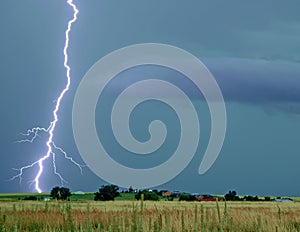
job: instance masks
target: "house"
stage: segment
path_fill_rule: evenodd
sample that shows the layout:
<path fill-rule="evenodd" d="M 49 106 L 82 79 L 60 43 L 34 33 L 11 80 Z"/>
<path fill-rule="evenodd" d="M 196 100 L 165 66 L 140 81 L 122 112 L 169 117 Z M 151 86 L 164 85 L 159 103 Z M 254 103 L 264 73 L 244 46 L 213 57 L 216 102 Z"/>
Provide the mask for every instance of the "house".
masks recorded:
<path fill-rule="evenodd" d="M 173 197 L 177 197 L 178 199 L 181 195 L 181 192 L 179 191 L 173 191 L 171 195 Z"/>
<path fill-rule="evenodd" d="M 279 197 L 274 200 L 276 202 L 292 202 L 294 201 L 290 198 L 283 198 Z"/>
<path fill-rule="evenodd" d="M 173 194 L 169 191 L 164 191 L 163 193 L 162 191 L 162 196 L 168 197 L 172 195 Z"/>

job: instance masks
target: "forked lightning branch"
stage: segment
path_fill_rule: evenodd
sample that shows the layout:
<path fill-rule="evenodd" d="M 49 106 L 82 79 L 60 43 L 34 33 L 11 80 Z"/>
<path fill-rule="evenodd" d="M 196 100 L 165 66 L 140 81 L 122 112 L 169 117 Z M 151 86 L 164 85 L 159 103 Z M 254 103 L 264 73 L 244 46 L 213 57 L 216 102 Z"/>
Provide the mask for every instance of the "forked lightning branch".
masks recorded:
<path fill-rule="evenodd" d="M 44 169 L 44 161 L 52 158 L 53 165 L 53 169 L 54 173 L 58 176 L 62 185 L 66 182 L 61 175 L 57 170 L 55 161 L 56 153 L 60 153 L 65 158 L 70 161 L 77 166 L 82 173 L 82 165 L 79 164 L 70 157 L 67 154 L 63 149 L 57 146 L 54 142 L 54 137 L 56 126 L 59 121 L 59 117 L 58 113 L 60 109 L 61 103 L 65 95 L 68 91 L 70 87 L 71 82 L 70 67 L 68 63 L 69 57 L 68 58 L 69 39 L 69 35 L 71 31 L 73 23 L 77 22 L 77 15 L 79 12 L 76 6 L 73 2 L 73 0 L 68 0 L 67 3 L 72 8 L 73 12 L 73 18 L 68 22 L 66 31 L 65 32 L 65 43 L 63 51 L 64 59 L 64 66 L 66 70 L 66 77 L 67 81 L 65 86 L 56 100 L 55 108 L 52 113 L 53 120 L 50 123 L 48 128 L 39 127 L 35 127 L 27 131 L 27 133 L 23 134 L 27 138 L 17 142 L 28 142 L 33 143 L 40 133 L 46 133 L 48 138 L 46 144 L 47 152 L 34 162 L 30 164 L 17 169 L 18 174 L 11 178 L 11 180 L 17 179 L 17 178 L 21 181 L 25 170 L 38 166 L 38 171 L 33 181 L 35 186 L 35 190 L 40 193 L 42 192 L 40 185 L 41 179 Z"/>
<path fill-rule="evenodd" d="M 210 139 L 197 172 L 201 175 L 210 169 L 220 153 L 226 133 L 226 110 L 222 93 L 212 74 L 198 58 L 185 50 L 171 45 L 154 43 L 145 43 L 133 45 L 116 50 L 105 56 L 95 63 L 80 82 L 75 96 L 73 108 L 73 132 L 76 144 L 80 154 L 86 164 L 97 176 L 106 181 L 124 187 L 133 186 L 142 189 L 161 185 L 171 180 L 182 172 L 190 163 L 197 151 L 199 143 L 200 128 L 198 114 L 194 104 L 188 95 L 177 86 L 164 80 L 156 79 L 150 79 L 140 80 L 124 89 L 112 106 L 111 117 L 111 124 L 114 136 L 119 144 L 128 151 L 137 154 L 149 154 L 159 149 L 164 143 L 167 133 L 165 125 L 162 121 L 154 120 L 149 125 L 149 131 L 151 137 L 148 142 L 143 143 L 137 140 L 132 136 L 129 126 L 130 114 L 137 105 L 150 99 L 163 102 L 172 108 L 180 120 L 181 128 L 180 139 L 177 149 L 168 160 L 161 164 L 150 168 L 129 168 L 115 161 L 106 150 L 98 137 L 95 119 L 95 111 L 99 96 L 109 82 L 119 73 L 132 67 L 146 65 L 155 65 L 167 67 L 181 73 L 189 79 L 203 95 L 208 105 L 211 118 L 211 128 Z M 69 157 L 65 151 L 54 143 L 55 128 L 59 120 L 59 110 L 64 96 L 69 90 L 71 81 L 70 68 L 68 61 L 69 36 L 73 24 L 77 19 L 78 9 L 72 0 L 66 1 L 73 10 L 73 18 L 68 22 L 65 34 L 65 45 L 63 50 L 64 58 L 64 66 L 66 70 L 67 83 L 56 100 L 56 104 L 52 113 L 53 119 L 47 128 L 36 127 L 27 131 L 25 139 L 18 142 L 34 142 L 41 132 L 48 136 L 46 144 L 47 152 L 34 162 L 18 169 L 18 174 L 14 176 L 12 180 L 19 178 L 21 182 L 24 171 L 33 167 L 38 167 L 38 171 L 33 181 L 37 192 L 42 192 L 40 185 L 41 179 L 44 169 L 44 161 L 52 158 L 54 172 L 59 178 L 63 186 L 65 181 L 56 168 L 56 151 L 77 166 L 82 172 L 82 166 Z M 136 89 L 154 89 L 148 93 L 156 93 L 157 88 L 166 95 L 148 95 L 146 91 L 137 98 L 131 98 L 130 102 L 125 102 L 131 91 L 136 91 Z M 122 117 L 123 125 L 118 124 L 118 117 Z M 93 82 L 101 77 L 98 86 Z M 85 143 L 88 137 L 90 143 Z"/>

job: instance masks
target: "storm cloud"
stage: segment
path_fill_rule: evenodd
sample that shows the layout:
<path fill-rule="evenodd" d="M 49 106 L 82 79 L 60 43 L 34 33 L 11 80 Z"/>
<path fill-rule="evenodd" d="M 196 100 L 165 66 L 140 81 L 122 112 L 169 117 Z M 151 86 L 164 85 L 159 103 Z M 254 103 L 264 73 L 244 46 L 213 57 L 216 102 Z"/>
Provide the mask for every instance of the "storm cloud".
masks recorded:
<path fill-rule="evenodd" d="M 55 136 L 56 144 L 62 147 L 79 162 L 83 162 L 75 144 L 72 131 L 72 106 L 76 90 L 84 75 L 95 62 L 112 51 L 130 45 L 140 43 L 163 43 L 173 45 L 186 50 L 196 56 L 207 66 L 219 85 L 225 100 L 228 122 L 225 143 L 218 159 L 210 171 L 205 176 L 198 176 L 197 170 L 205 148 L 201 148 L 189 166 L 177 177 L 159 188 L 177 189 L 192 192 L 224 193 L 234 187 L 240 194 L 268 194 L 299 195 L 299 186 L 289 180 L 296 180 L 299 176 L 299 164 L 300 64 L 300 2 L 296 0 L 282 1 L 278 0 L 248 1 L 231 0 L 227 1 L 217 0 L 166 1 L 156 0 L 149 1 L 133 0 L 126 1 L 78 0 L 79 18 L 70 35 L 70 61 L 72 80 L 71 89 L 63 100 L 60 119 Z M 67 21 L 71 16 L 71 10 L 63 0 L 40 1 L 36 0 L 22 1 L 2 0 L 0 10 L 0 73 L 1 83 L 0 100 L 1 110 L 0 119 L 1 123 L 0 146 L 1 157 L 0 168 L 0 192 L 33 191 L 33 187 L 28 183 L 36 173 L 36 169 L 27 172 L 22 183 L 5 181 L 17 173 L 11 168 L 17 168 L 33 161 L 46 150 L 42 135 L 34 144 L 17 144 L 13 142 L 20 138 L 19 134 L 34 126 L 49 126 L 54 101 L 65 82 L 65 71 L 63 65 L 64 34 Z M 68 186 L 73 190 L 95 191 L 105 182 L 86 168 L 82 177 L 77 169 L 57 156 L 59 169 L 69 182 Z M 58 183 L 50 162 L 46 166 L 47 175 L 43 175 L 42 189 L 49 190 Z M 209 127 L 210 121 L 206 120 L 203 127 Z M 147 112 L 141 111 L 141 121 Z M 204 133 L 204 142 L 209 136 Z"/>

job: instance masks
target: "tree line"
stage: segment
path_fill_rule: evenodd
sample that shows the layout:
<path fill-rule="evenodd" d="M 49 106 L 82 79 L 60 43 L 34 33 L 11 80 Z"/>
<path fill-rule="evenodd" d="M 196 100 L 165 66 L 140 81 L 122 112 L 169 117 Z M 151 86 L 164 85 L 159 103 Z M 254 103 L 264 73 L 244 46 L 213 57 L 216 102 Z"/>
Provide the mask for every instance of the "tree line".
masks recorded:
<path fill-rule="evenodd" d="M 183 193 L 175 192 L 177 193 L 172 193 L 166 190 L 162 191 L 154 190 L 135 190 L 131 187 L 126 191 L 121 193 L 129 193 L 134 194 L 135 200 L 140 200 L 143 195 L 143 200 L 150 200 L 157 201 L 162 197 L 166 200 L 172 200 L 176 198 L 180 201 L 224 201 L 222 200 L 231 201 L 272 201 L 276 200 L 281 199 L 280 197 L 276 198 L 272 198 L 267 196 L 263 198 L 259 198 L 258 196 L 238 196 L 235 190 L 230 191 L 223 196 L 225 197 L 207 195 L 207 194 L 202 195 L 198 196 L 194 194 Z M 94 193 L 94 201 L 111 201 L 115 200 L 115 198 L 120 196 L 119 187 L 115 185 L 111 184 L 112 185 L 104 185 L 100 187 L 98 191 Z M 50 198 L 58 200 L 69 200 L 72 194 L 69 188 L 55 186 L 50 193 Z M 23 198 L 25 200 L 38 200 L 38 196 L 31 196 Z M 163 193 L 169 193 L 167 194 Z"/>

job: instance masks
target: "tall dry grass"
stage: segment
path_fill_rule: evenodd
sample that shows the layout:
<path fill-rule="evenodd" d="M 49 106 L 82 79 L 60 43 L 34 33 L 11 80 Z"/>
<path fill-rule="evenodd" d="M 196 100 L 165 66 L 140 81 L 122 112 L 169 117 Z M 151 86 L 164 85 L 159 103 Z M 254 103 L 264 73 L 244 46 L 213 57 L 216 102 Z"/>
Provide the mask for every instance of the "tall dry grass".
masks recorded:
<path fill-rule="evenodd" d="M 121 231 L 128 232 L 149 231 L 154 232 L 167 231 L 171 232 L 184 231 L 251 231 L 255 232 L 262 231 L 300 231 L 300 203 L 286 203 L 264 202 L 255 203 L 241 202 L 221 202 L 217 203 L 213 202 L 165 202 L 161 201 L 157 202 L 147 202 L 142 201 L 138 202 L 129 201 L 72 203 L 58 202 L 10 202 L 0 203 L 0 231 L 86 231 L 90 232 L 95 231 Z"/>

